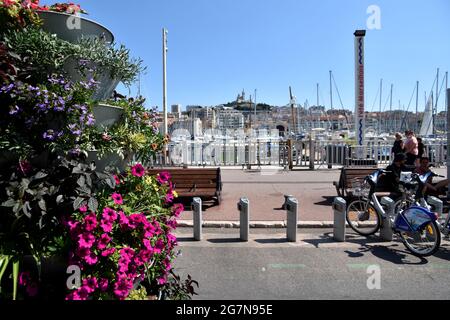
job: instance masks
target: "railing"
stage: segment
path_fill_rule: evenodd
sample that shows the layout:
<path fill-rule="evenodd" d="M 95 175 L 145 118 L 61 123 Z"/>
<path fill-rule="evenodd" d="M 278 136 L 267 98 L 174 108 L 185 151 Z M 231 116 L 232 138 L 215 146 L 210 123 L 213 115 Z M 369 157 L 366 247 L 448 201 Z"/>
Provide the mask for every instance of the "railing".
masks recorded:
<path fill-rule="evenodd" d="M 170 143 L 169 148 L 168 165 L 175 166 L 258 166 L 273 166 L 288 167 L 291 159 L 293 168 L 331 168 L 335 166 L 343 166 L 353 164 L 388 165 L 392 160 L 391 150 L 392 143 L 384 141 L 370 141 L 363 147 L 353 146 L 337 141 L 292 141 L 291 149 L 287 142 L 274 138 L 265 139 L 249 139 L 245 141 L 233 140 L 216 140 L 208 142 L 186 140 Z M 438 166 L 445 166 L 447 159 L 447 145 L 445 141 L 425 145 L 425 156 L 430 157 L 430 162 Z M 159 154 L 150 165 L 157 166 L 163 164 L 163 156 Z M 353 161 L 359 158 L 358 162 Z"/>

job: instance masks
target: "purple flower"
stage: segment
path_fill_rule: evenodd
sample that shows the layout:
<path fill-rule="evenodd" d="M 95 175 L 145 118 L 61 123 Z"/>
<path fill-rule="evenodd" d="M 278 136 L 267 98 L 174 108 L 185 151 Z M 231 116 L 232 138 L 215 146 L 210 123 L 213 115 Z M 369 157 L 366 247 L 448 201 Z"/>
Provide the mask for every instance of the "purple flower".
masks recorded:
<path fill-rule="evenodd" d="M 10 110 L 9 114 L 12 115 L 17 115 L 15 114 L 19 113 L 20 109 L 17 105 L 15 106 Z"/>
<path fill-rule="evenodd" d="M 81 131 L 77 126 L 76 124 L 70 124 L 68 127 L 72 134 L 76 136 L 80 136 L 82 132 Z"/>
<path fill-rule="evenodd" d="M 43 134 L 43 138 L 48 141 L 54 141 L 59 137 L 61 133 L 60 132 L 56 132 L 53 130 L 46 130 L 48 131 Z"/>

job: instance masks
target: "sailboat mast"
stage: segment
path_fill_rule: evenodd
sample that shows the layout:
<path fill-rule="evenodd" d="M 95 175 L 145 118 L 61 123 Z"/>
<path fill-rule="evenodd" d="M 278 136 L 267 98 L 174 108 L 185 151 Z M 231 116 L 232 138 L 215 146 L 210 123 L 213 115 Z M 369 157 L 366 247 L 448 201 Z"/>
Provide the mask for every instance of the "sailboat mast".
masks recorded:
<path fill-rule="evenodd" d="M 390 98 L 390 113 L 389 118 L 392 119 L 393 102 L 393 89 L 394 85 L 392 84 L 391 83 Z M 391 123 L 390 127 L 391 129 L 389 130 L 392 130 L 392 121 L 391 119 Z"/>
<path fill-rule="evenodd" d="M 383 83 L 383 79 L 381 79 L 380 82 L 380 93 L 379 110 L 379 118 L 378 129 L 378 133 L 381 134 L 381 130 L 382 116 L 382 97 Z"/>
<path fill-rule="evenodd" d="M 419 81 L 417 81 L 416 84 L 416 109 L 415 130 L 416 134 L 419 128 L 418 127 L 419 117 L 418 113 L 419 99 Z"/>
<path fill-rule="evenodd" d="M 330 98 L 331 106 L 331 110 L 333 110 L 333 92 L 332 88 L 333 90 L 332 83 L 332 71 L 329 71 L 330 77 Z"/>
<path fill-rule="evenodd" d="M 433 135 L 437 134 L 436 133 L 436 116 L 438 107 L 439 93 L 439 68 L 437 69 L 436 84 L 436 100 L 434 109 L 433 114 Z"/>

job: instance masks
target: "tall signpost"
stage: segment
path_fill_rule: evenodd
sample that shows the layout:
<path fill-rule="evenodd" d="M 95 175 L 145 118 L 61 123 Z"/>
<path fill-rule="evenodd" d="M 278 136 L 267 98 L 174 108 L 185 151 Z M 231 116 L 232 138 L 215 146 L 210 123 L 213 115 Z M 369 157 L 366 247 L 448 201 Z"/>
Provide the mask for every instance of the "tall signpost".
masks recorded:
<path fill-rule="evenodd" d="M 450 179 L 450 130 L 447 130 L 447 178 Z M 447 123 L 450 123 L 450 90 L 448 87 L 446 92 L 447 114 Z M 449 191 L 447 195 L 449 198 L 450 196 L 450 191 Z M 450 190 L 450 186 L 449 185 L 449 190 Z"/>
<path fill-rule="evenodd" d="M 167 29 L 163 28 L 162 32 L 163 36 L 163 135 L 166 136 L 168 135 L 168 130 L 167 97 L 167 54 L 168 50 L 167 43 L 167 36 L 168 32 Z M 167 162 L 167 145 L 165 145 L 164 148 L 164 158 L 163 160 L 165 165 Z"/>
<path fill-rule="evenodd" d="M 365 159 L 365 87 L 365 80 L 364 47 L 364 39 L 366 34 L 366 30 L 357 30 L 354 34 L 355 38 L 355 100 L 356 100 L 355 107 L 355 131 L 357 143 L 357 155 L 356 155 L 358 159 Z"/>

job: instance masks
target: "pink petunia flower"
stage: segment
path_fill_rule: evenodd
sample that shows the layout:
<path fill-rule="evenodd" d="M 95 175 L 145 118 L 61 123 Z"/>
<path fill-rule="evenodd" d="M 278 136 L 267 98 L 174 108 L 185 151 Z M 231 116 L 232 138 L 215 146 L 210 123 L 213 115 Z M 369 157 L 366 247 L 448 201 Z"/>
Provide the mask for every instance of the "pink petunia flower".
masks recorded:
<path fill-rule="evenodd" d="M 79 211 L 82 213 L 86 213 L 88 210 L 87 206 L 83 206 L 79 208 Z"/>
<path fill-rule="evenodd" d="M 114 177 L 116 185 L 120 185 L 121 183 L 121 182 L 118 176 L 116 175 L 114 175 Z"/>
<path fill-rule="evenodd" d="M 98 258 L 95 254 L 91 252 L 90 255 L 86 256 L 84 259 L 87 264 L 91 266 L 97 264 L 98 260 Z"/>
<path fill-rule="evenodd" d="M 112 195 L 112 199 L 113 199 L 115 204 L 118 205 L 122 205 L 123 203 L 123 199 L 122 195 L 118 194 L 120 193 L 115 193 Z"/>
<path fill-rule="evenodd" d="M 131 168 L 131 172 L 133 176 L 140 178 L 144 176 L 145 174 L 145 168 L 141 165 L 143 164 L 137 164 Z"/>
<path fill-rule="evenodd" d="M 106 250 L 105 250 L 101 253 L 102 257 L 108 257 L 112 255 L 116 252 L 116 249 L 115 248 L 111 248 Z"/>
<path fill-rule="evenodd" d="M 127 216 L 121 211 L 119 213 L 119 223 L 121 227 L 128 227 L 129 223 L 129 220 Z"/>
<path fill-rule="evenodd" d="M 157 181 L 161 184 L 166 184 L 171 178 L 171 176 L 169 172 L 161 172 L 157 177 Z"/>
<path fill-rule="evenodd" d="M 102 215 L 103 219 L 109 221 L 113 222 L 117 220 L 118 217 L 117 212 L 110 208 L 105 208 Z"/>
<path fill-rule="evenodd" d="M 103 250 L 106 249 L 106 248 L 111 241 L 113 239 L 106 234 L 102 234 L 99 241 L 98 242 L 97 247 L 99 250 Z"/>
<path fill-rule="evenodd" d="M 95 237 L 93 234 L 89 233 L 84 233 L 78 236 L 78 239 L 79 237 L 78 244 L 79 248 L 86 248 L 90 249 L 93 245 L 95 242 Z"/>
<path fill-rule="evenodd" d="M 129 294 L 133 287 L 133 282 L 125 277 L 119 277 L 119 278 L 114 285 L 114 293 L 118 298 L 122 300 L 126 298 Z"/>
<path fill-rule="evenodd" d="M 86 290 L 91 294 L 95 292 L 95 291 L 98 287 L 98 283 L 97 278 L 93 277 L 89 277 L 91 278 L 84 279 L 82 283 Z"/>
<path fill-rule="evenodd" d="M 172 211 L 173 215 L 177 218 L 179 218 L 181 214 L 182 214 L 184 210 L 184 206 L 181 204 L 175 204 L 172 209 Z"/>
<path fill-rule="evenodd" d="M 89 232 L 91 232 L 95 230 L 98 224 L 97 218 L 95 213 L 90 213 L 84 220 L 85 230 Z"/>
<path fill-rule="evenodd" d="M 103 292 L 106 292 L 108 289 L 109 283 L 108 279 L 100 279 L 99 283 L 98 284 L 99 289 Z"/>
<path fill-rule="evenodd" d="M 102 220 L 100 224 L 100 225 L 102 229 L 105 233 L 109 233 L 112 232 L 113 227 L 113 223 L 109 220 Z"/>

